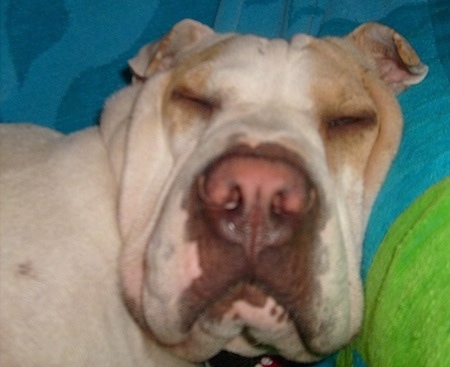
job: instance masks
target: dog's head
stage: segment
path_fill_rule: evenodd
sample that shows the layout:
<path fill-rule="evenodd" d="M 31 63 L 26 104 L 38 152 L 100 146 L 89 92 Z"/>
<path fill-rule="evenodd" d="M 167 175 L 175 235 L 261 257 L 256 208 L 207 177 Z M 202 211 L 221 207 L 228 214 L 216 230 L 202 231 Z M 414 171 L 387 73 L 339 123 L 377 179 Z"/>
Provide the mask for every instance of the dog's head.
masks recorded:
<path fill-rule="evenodd" d="M 358 332 L 362 311 L 362 296 L 359 269 L 362 237 L 372 203 L 397 149 L 402 129 L 402 116 L 394 94 L 424 79 L 427 70 L 405 39 L 389 28 L 373 23 L 363 25 L 346 37 L 317 39 L 298 34 L 290 42 L 231 34 L 221 35 L 198 23 L 188 20 L 177 24 L 167 36 L 157 43 L 146 47 L 130 63 L 135 73 L 134 85 L 114 96 L 106 107 L 101 127 L 120 186 L 119 221 L 125 244 L 120 265 L 124 298 L 135 319 L 161 346 L 190 360 L 203 360 L 224 349 L 247 355 L 262 354 L 269 348 L 292 360 L 309 361 L 323 357 L 347 343 Z"/>

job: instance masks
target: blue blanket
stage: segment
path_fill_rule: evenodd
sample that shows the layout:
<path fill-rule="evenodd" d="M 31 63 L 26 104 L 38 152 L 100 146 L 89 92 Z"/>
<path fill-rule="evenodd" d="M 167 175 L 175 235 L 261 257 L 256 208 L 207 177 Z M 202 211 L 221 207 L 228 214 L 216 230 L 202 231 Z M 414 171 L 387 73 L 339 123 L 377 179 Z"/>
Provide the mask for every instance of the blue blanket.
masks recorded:
<path fill-rule="evenodd" d="M 97 123 L 104 100 L 115 91 L 128 83 L 129 75 L 126 62 L 142 45 L 162 36 L 174 23 L 183 18 L 194 18 L 222 32 L 256 33 L 268 37 L 289 37 L 299 32 L 320 36 L 345 34 L 362 22 L 372 20 L 381 22 L 394 28 L 407 38 L 430 69 L 429 75 L 423 83 L 399 96 L 405 116 L 405 130 L 401 148 L 375 205 L 364 243 L 362 274 L 366 277 L 380 243 L 395 219 L 418 197 L 429 187 L 450 175 L 450 2 L 446 0 L 342 0 L 338 1 L 316 0 L 164 0 L 93 0 L 0 0 L 0 70 L 1 86 L 0 121 L 30 121 L 65 132 L 71 132 Z"/>

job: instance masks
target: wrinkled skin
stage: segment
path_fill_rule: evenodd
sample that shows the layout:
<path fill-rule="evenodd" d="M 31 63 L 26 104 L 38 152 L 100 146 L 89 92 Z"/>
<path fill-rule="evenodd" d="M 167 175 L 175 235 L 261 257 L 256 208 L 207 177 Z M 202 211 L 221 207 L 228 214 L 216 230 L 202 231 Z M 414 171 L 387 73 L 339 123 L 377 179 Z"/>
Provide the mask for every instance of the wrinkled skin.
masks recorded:
<path fill-rule="evenodd" d="M 363 307 L 359 271 L 362 238 L 373 201 L 395 155 L 401 137 L 402 117 L 395 95 L 425 77 L 427 70 L 405 39 L 387 27 L 372 23 L 361 26 L 345 38 L 317 39 L 301 34 L 288 41 L 230 34 L 223 36 L 189 19 L 176 25 L 162 40 L 145 48 L 129 63 L 134 73 L 133 85 L 117 93 L 106 104 L 100 126 L 65 138 L 55 133 L 22 126 L 3 128 L 2 138 L 10 143 L 2 145 L 2 188 L 10 193 L 5 202 L 2 251 L 8 256 L 2 282 L 1 315 L 9 311 L 10 318 L 0 320 L 4 328 L 2 354 L 9 365 L 87 365 L 184 366 L 207 359 L 224 349 L 248 356 L 275 350 L 288 359 L 307 362 L 320 359 L 348 343 L 359 331 Z M 66 353 L 72 344 L 80 346 L 77 354 Z M 46 337 L 35 338 L 44 329 Z M 36 220 L 36 207 L 42 212 Z M 43 290 L 35 287 L 36 278 Z"/>

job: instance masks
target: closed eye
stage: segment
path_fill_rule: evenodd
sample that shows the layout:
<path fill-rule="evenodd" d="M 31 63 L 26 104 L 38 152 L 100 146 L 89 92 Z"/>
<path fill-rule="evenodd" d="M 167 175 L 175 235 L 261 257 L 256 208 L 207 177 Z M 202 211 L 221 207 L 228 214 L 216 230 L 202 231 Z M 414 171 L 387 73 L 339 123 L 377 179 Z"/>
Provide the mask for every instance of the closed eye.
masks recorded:
<path fill-rule="evenodd" d="M 209 118 L 218 107 L 219 105 L 214 99 L 207 97 L 201 95 L 189 89 L 185 88 L 177 88 L 172 93 L 172 100 L 173 102 L 181 104 L 183 108 L 191 110 L 193 109 L 204 118 Z"/>
<path fill-rule="evenodd" d="M 339 129 L 344 128 L 351 128 L 366 127 L 372 125 L 375 121 L 375 115 L 372 113 L 365 113 L 352 116 L 345 116 L 328 119 L 326 121 L 326 125 L 329 130 Z"/>

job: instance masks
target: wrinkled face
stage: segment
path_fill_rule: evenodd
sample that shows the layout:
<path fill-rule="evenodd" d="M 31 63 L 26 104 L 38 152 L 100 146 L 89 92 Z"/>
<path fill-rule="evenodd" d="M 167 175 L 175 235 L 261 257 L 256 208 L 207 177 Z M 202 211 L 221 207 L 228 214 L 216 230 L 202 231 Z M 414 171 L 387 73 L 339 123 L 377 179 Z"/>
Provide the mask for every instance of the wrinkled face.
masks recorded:
<path fill-rule="evenodd" d="M 145 83 L 135 109 L 154 103 L 148 96 L 156 90 L 160 95 L 158 109 L 172 163 L 151 215 L 151 225 L 141 238 L 146 244 L 140 300 L 129 300 L 131 310 L 159 344 L 189 359 L 204 360 L 224 349 L 247 355 L 255 355 L 274 350 L 292 360 L 309 361 L 321 358 L 347 343 L 359 329 L 362 306 L 359 273 L 360 247 L 369 209 L 387 169 L 400 135 L 401 116 L 394 98 L 354 52 L 344 41 L 315 39 L 299 35 L 289 43 L 281 40 L 271 41 L 250 36 L 232 36 L 202 43 L 188 53 L 180 56 L 174 67 Z M 386 135 L 388 119 L 391 131 Z"/>

